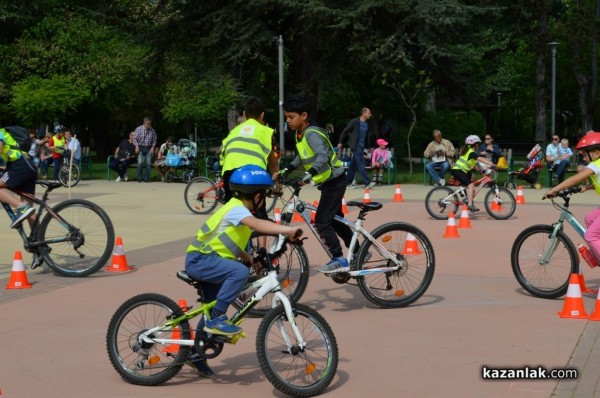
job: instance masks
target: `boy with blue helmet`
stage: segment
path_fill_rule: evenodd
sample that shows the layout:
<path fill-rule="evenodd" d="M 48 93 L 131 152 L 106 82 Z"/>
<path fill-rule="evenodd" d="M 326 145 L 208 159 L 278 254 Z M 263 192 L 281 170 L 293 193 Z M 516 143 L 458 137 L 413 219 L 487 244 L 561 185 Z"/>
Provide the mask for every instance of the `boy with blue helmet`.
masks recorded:
<path fill-rule="evenodd" d="M 234 170 L 229 180 L 229 184 L 233 197 L 206 221 L 187 250 L 185 270 L 194 279 L 203 281 L 203 293 L 207 302 L 217 299 L 209 320 L 202 318 L 198 325 L 198 334 L 203 331 L 215 334 L 230 336 L 242 332 L 241 328 L 229 322 L 226 313 L 229 306 L 241 293 L 249 275 L 248 265 L 254 266 L 251 255 L 245 251 L 252 231 L 270 234 L 283 234 L 293 240 L 298 228 L 281 225 L 255 217 L 253 213 L 263 205 L 267 190 L 273 186 L 272 178 L 266 170 L 257 165 L 247 165 Z M 212 372 L 204 359 L 199 358 L 189 363 L 203 376 L 211 376 Z"/>

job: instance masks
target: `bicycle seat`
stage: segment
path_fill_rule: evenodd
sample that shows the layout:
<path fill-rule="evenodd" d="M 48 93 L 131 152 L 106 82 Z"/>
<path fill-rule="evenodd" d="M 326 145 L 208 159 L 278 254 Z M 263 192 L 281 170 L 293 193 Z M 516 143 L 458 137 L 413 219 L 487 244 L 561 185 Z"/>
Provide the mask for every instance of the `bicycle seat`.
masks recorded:
<path fill-rule="evenodd" d="M 358 207 L 363 211 L 373 211 L 381 209 L 383 207 L 382 203 L 377 202 L 365 203 L 355 201 L 351 201 L 347 203 L 347 206 L 354 206 Z"/>
<path fill-rule="evenodd" d="M 50 191 L 59 187 L 60 187 L 64 186 L 59 182 L 50 181 L 42 180 L 36 180 L 36 184 L 40 185 L 50 190 Z"/>

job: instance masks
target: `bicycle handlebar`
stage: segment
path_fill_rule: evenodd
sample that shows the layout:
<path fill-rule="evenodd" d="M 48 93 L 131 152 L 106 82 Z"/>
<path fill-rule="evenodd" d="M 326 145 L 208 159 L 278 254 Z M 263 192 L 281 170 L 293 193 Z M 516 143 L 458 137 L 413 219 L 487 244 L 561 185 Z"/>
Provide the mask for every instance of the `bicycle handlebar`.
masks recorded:
<path fill-rule="evenodd" d="M 298 239 L 303 235 L 303 229 L 298 228 L 294 236 L 294 240 L 290 240 L 287 236 L 284 240 L 279 250 L 271 254 L 267 253 L 266 249 L 263 247 L 258 250 L 258 256 L 254 257 L 253 262 L 260 262 L 264 268 L 272 267 L 271 261 L 267 261 L 267 257 L 276 258 L 278 257 L 287 250 L 287 244 L 298 245 L 302 245 L 302 240 Z"/>
<path fill-rule="evenodd" d="M 556 195 L 557 196 L 561 197 L 564 199 L 568 196 L 577 193 L 581 193 L 581 187 L 579 186 L 575 186 L 568 188 L 558 192 Z"/>

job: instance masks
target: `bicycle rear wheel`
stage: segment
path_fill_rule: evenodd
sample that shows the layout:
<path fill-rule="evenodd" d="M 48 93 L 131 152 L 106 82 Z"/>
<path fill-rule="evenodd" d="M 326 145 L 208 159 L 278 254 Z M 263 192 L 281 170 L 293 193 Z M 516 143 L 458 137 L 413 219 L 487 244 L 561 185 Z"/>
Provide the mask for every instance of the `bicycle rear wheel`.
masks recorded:
<path fill-rule="evenodd" d="M 190 347 L 175 344 L 166 346 L 159 344 L 140 342 L 138 337 L 141 333 L 165 323 L 167 319 L 182 316 L 184 311 L 172 300 L 159 294 L 145 293 L 131 298 L 121 305 L 113 315 L 107 330 L 106 345 L 110 361 L 114 368 L 124 380 L 132 384 L 147 386 L 153 386 L 161 384 L 175 376 L 189 357 Z M 188 321 L 182 321 L 178 327 L 161 331 L 151 337 L 169 337 L 173 338 L 177 335 L 182 339 L 191 339 L 190 325 Z"/>
<path fill-rule="evenodd" d="M 59 181 L 63 186 L 68 187 L 70 182 L 70 186 L 76 186 L 80 180 L 81 176 L 79 166 L 75 164 L 72 164 L 70 179 L 69 178 L 69 165 L 63 165 L 59 172 Z"/>
<path fill-rule="evenodd" d="M 306 289 L 308 283 L 310 271 L 308 258 L 303 246 L 288 245 L 286 251 L 278 258 L 272 259 L 273 263 L 277 270 L 278 278 L 282 291 L 292 303 L 298 302 Z M 258 241 L 260 236 L 266 237 L 266 247 L 271 253 L 276 251 L 279 238 L 279 236 L 268 235 L 257 233 L 253 233 L 250 242 L 250 249 L 252 253 L 257 253 L 259 246 Z M 272 309 L 272 303 L 273 293 L 268 293 L 264 298 L 251 309 L 248 314 L 255 317 L 263 317 L 266 313 Z M 237 309 L 242 308 L 244 303 L 249 297 L 239 297 L 234 301 L 233 306 Z M 255 274 L 252 269 L 250 275 L 251 279 Z"/>
<path fill-rule="evenodd" d="M 568 236 L 563 231 L 559 231 L 555 239 L 551 239 L 554 228 L 549 225 L 534 225 L 522 231 L 516 238 L 511 250 L 511 263 L 513 272 L 518 282 L 524 289 L 535 297 L 551 299 L 558 298 L 567 292 L 570 274 L 579 272 L 579 259 L 577 250 Z M 541 263 L 542 256 L 546 251 L 550 250 L 549 245 L 555 246 L 547 263 Z"/>
<path fill-rule="evenodd" d="M 275 388 L 287 395 L 297 397 L 311 397 L 320 394 L 331 382 L 335 376 L 339 358 L 337 343 L 331 328 L 322 316 L 315 310 L 305 305 L 298 304 L 294 306 L 294 321 L 298 327 L 303 338 L 304 342 L 297 342 L 284 309 L 281 305 L 271 310 L 264 318 L 259 326 L 256 339 L 257 353 L 259 364 L 266 377 Z M 301 343 L 306 343 L 306 347 L 302 347 Z"/>
<path fill-rule="evenodd" d="M 401 260 L 402 265 L 397 271 L 369 274 L 357 277 L 357 282 L 364 296 L 375 305 L 384 308 L 395 308 L 404 307 L 414 302 L 424 294 L 432 280 L 435 268 L 435 257 L 433 248 L 427 236 L 419 229 L 413 225 L 401 222 L 391 222 L 378 227 L 370 234 L 397 259 Z M 361 270 L 394 266 L 393 262 L 387 259 L 369 240 L 365 240 L 359 248 L 358 259 L 356 269 Z"/>
<path fill-rule="evenodd" d="M 223 193 L 222 188 L 218 187 L 214 181 L 206 177 L 198 177 L 191 180 L 187 185 L 184 192 L 184 201 L 189 210 L 196 214 L 209 214 L 215 209 L 218 204 Z"/>
<path fill-rule="evenodd" d="M 485 195 L 484 204 L 487 213 L 493 218 L 499 220 L 505 220 L 511 217 L 514 213 L 516 209 L 516 200 L 511 191 L 503 187 L 499 187 L 497 196 L 494 189 L 489 190 Z"/>
<path fill-rule="evenodd" d="M 456 192 L 453 189 L 445 186 L 438 186 L 429 191 L 425 199 L 425 206 L 428 213 L 434 218 L 440 220 L 448 219 L 450 211 L 456 214 L 458 210 L 458 198 L 450 195 Z"/>
<path fill-rule="evenodd" d="M 62 276 L 71 277 L 85 277 L 99 270 L 109 259 L 112 253 L 115 238 L 112 222 L 104 210 L 94 203 L 80 199 L 74 199 L 61 202 L 51 209 L 61 219 L 55 218 L 51 213 L 46 214 L 39 227 L 38 240 L 48 242 L 44 245 L 39 246 L 39 251 L 50 268 Z"/>

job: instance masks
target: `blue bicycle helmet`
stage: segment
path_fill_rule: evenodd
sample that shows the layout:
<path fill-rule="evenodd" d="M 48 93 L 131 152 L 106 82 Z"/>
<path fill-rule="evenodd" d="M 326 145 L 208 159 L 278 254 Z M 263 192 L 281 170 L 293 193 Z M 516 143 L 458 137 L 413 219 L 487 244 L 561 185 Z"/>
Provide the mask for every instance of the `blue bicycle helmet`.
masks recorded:
<path fill-rule="evenodd" d="M 234 170 L 229 179 L 229 184 L 231 191 L 244 192 L 242 193 L 252 194 L 262 190 L 267 190 L 273 187 L 273 181 L 270 175 L 262 167 L 255 165 L 246 165 Z"/>

